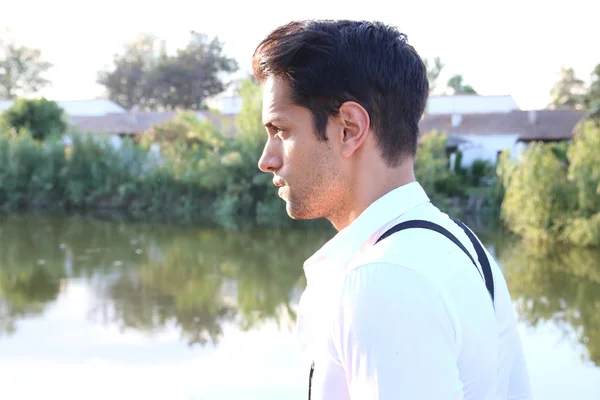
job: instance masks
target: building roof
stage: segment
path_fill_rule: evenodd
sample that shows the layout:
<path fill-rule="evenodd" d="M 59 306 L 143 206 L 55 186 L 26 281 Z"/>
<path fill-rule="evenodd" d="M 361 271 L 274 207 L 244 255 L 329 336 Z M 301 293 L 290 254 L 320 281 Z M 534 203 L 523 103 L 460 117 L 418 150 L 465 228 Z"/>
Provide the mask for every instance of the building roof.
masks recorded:
<path fill-rule="evenodd" d="M 102 134 L 120 134 L 131 135 L 143 133 L 154 126 L 167 121 L 175 117 L 179 113 L 175 111 L 150 112 L 141 112 L 118 113 L 96 116 L 71 117 L 70 122 L 74 127 L 83 132 Z M 203 110 L 194 112 L 200 120 L 207 120 L 220 128 L 229 129 L 233 127 L 227 126 L 227 117 L 222 117 L 212 112 Z"/>
<path fill-rule="evenodd" d="M 127 111 L 117 104 L 108 99 L 91 99 L 87 100 L 61 101 L 55 101 L 64 111 L 67 116 L 97 116 L 106 115 L 110 113 L 124 113 Z M 13 104 L 13 100 L 0 100 L 0 112 L 6 110 Z"/>
<path fill-rule="evenodd" d="M 458 135 L 518 134 L 521 141 L 544 140 L 567 140 L 572 138 L 575 126 L 585 115 L 585 111 L 573 110 L 533 110 L 531 111 L 512 111 L 505 113 L 451 114 L 432 115 L 428 114 L 424 116 L 419 125 L 420 131 L 424 133 L 436 130 L 446 132 L 449 136 Z"/>
<path fill-rule="evenodd" d="M 164 122 L 175 117 L 176 112 L 137 112 L 123 114 L 117 113 L 100 116 L 76 116 L 70 118 L 70 123 L 80 131 L 88 133 L 111 134 L 137 134 L 145 131 L 149 129 L 153 126 Z"/>

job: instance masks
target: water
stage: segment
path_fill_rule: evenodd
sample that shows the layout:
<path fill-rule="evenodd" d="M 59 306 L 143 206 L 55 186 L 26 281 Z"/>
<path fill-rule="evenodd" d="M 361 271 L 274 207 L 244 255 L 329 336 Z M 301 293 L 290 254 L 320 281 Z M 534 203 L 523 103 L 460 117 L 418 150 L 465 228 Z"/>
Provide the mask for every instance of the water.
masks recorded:
<path fill-rule="evenodd" d="M 203 227 L 188 228 L 61 218 L 12 216 L 0 218 L 0 399 L 14 400 L 43 398 L 116 400 L 147 399 L 189 400 L 262 399 L 306 399 L 307 374 L 293 332 L 296 306 L 304 284 L 301 263 L 329 238 L 332 232 L 280 231 L 226 232 Z M 501 262 L 513 295 L 536 399 L 600 399 L 600 253 L 586 250 L 531 247 L 497 234 L 481 236 Z"/>

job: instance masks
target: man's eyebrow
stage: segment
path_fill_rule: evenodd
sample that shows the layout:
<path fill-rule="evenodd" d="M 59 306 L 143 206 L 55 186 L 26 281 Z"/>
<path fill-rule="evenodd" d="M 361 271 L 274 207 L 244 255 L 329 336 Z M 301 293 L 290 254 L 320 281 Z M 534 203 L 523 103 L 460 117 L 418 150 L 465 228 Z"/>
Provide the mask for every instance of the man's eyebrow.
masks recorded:
<path fill-rule="evenodd" d="M 287 121 L 285 118 L 277 116 L 276 116 L 267 120 L 264 124 L 265 127 L 273 127 L 275 123 L 276 124 L 281 123 L 286 123 Z"/>

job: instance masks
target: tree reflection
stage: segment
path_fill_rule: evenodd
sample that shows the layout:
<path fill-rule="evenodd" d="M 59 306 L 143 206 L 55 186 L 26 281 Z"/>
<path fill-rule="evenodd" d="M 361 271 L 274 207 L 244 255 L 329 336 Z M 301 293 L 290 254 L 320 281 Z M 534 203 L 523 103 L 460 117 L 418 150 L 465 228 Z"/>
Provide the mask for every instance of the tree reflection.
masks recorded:
<path fill-rule="evenodd" d="M 331 230 L 273 230 L 227 231 L 198 227 L 182 227 L 87 220 L 78 218 L 12 217 L 0 219 L 0 332 L 13 332 L 19 319 L 44 312 L 46 304 L 56 300 L 63 288 L 74 278 L 93 290 L 96 300 L 88 313 L 90 319 L 116 325 L 123 330 L 133 329 L 153 334 L 173 325 L 181 332 L 182 339 L 191 345 L 217 343 L 222 336 L 224 325 L 230 323 L 238 329 L 249 330 L 266 321 L 276 322 L 295 321 L 294 309 L 295 297 L 304 286 L 303 261 L 333 235 Z"/>
<path fill-rule="evenodd" d="M 59 251 L 58 247 L 53 248 L 46 239 L 53 232 L 52 225 L 45 224 L 37 226 L 38 230 L 18 229 L 13 223 L 0 223 L 0 241 L 1 245 L 0 258 L 0 334 L 14 334 L 18 320 L 27 317 L 37 315 L 43 312 L 47 303 L 55 300 L 59 293 L 61 279 L 65 276 L 62 266 L 56 263 L 56 257 Z"/>
<path fill-rule="evenodd" d="M 332 236 L 332 230 L 277 230 L 227 231 L 206 228 L 96 221 L 75 218 L 3 217 L 0 221 L 0 334 L 13 333 L 18 326 L 18 321 L 44 312 L 48 304 L 55 301 L 74 277 L 91 289 L 97 300 L 89 311 L 89 318 L 118 326 L 123 330 L 138 330 L 152 335 L 174 325 L 188 345 L 217 343 L 223 335 L 224 326 L 229 323 L 241 330 L 252 329 L 265 322 L 293 322 L 295 298 L 304 286 L 303 261 Z M 494 244 L 496 254 L 503 267 L 520 315 L 533 326 L 549 320 L 576 332 L 577 340 L 586 346 L 591 360 L 600 366 L 600 251 L 531 245 L 495 235 L 487 235 L 486 244 Z"/>
<path fill-rule="evenodd" d="M 266 320 L 280 322 L 280 308 L 288 311 L 288 318 L 295 318 L 291 305 L 291 296 L 303 277 L 302 264 L 306 257 L 328 238 L 328 232 L 311 232 L 281 231 L 226 232 L 213 230 L 178 233 L 160 244 L 162 257 L 153 260 L 149 257 L 131 274 L 121 274 L 101 290 L 104 301 L 97 309 L 104 321 L 118 323 L 122 329 L 133 328 L 152 333 L 172 323 L 178 326 L 184 339 L 190 344 L 217 343 L 222 334 L 222 327 L 227 322 L 235 323 L 242 330 L 249 329 Z"/>
<path fill-rule="evenodd" d="M 534 245 L 513 240 L 510 247 L 504 247 L 500 258 L 512 296 L 516 301 L 516 306 L 521 317 L 534 327 L 541 321 L 553 321 L 559 326 L 564 326 L 565 332 L 574 330 L 578 341 L 586 347 L 591 361 L 600 367 L 600 250 L 585 249 L 546 245 Z"/>

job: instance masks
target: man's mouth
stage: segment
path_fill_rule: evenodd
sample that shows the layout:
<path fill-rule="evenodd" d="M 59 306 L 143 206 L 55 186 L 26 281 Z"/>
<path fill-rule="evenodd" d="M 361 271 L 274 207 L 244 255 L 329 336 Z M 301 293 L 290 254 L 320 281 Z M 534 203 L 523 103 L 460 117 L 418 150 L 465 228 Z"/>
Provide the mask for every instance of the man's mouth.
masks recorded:
<path fill-rule="evenodd" d="M 273 184 L 278 187 L 286 186 L 285 185 L 285 183 L 283 179 L 282 178 L 274 177 L 273 180 Z"/>

